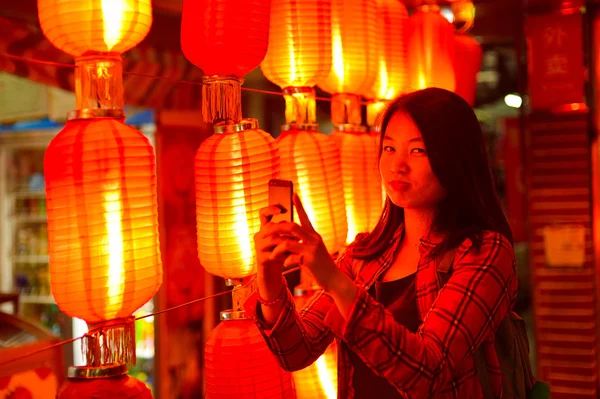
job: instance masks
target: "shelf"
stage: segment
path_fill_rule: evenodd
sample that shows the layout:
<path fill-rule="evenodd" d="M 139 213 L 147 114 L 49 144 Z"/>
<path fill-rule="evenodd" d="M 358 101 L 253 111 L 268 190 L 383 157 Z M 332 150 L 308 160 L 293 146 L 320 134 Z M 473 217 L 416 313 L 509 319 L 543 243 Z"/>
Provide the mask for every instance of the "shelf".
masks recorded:
<path fill-rule="evenodd" d="M 8 192 L 8 195 L 12 196 L 16 199 L 40 198 L 45 198 L 46 196 L 45 191 L 41 190 L 39 191 L 20 191 Z"/>
<path fill-rule="evenodd" d="M 23 294 L 19 296 L 19 302 L 21 303 L 34 304 L 55 304 L 55 301 L 52 295 L 40 295 L 42 296 L 36 295 Z"/>
<path fill-rule="evenodd" d="M 47 255 L 13 255 L 12 259 L 14 263 L 36 264 L 37 263 L 48 263 L 49 261 L 49 256 Z"/>
<path fill-rule="evenodd" d="M 37 215 L 17 214 L 13 216 L 13 219 L 15 223 L 47 223 L 47 214 Z"/>

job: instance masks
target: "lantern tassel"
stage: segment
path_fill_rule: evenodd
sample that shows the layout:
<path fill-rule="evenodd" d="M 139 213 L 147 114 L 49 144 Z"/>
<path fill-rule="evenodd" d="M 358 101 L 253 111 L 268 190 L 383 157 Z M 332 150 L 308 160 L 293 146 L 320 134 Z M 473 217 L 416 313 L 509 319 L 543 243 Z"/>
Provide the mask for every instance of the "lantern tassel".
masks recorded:
<path fill-rule="evenodd" d="M 122 364 L 128 364 L 135 365 L 136 361 L 135 342 L 135 319 L 133 316 L 122 319 L 115 319 L 104 322 L 93 324 L 89 326 L 89 332 L 85 334 L 82 340 L 82 353 L 86 361 L 87 367 L 101 367 L 109 365 Z"/>
<path fill-rule="evenodd" d="M 285 108 L 285 112 L 286 124 L 290 126 L 295 126 L 316 125 L 316 97 L 314 88 L 310 87 L 288 87 L 283 89 L 286 107 Z"/>
<path fill-rule="evenodd" d="M 349 125 L 360 126 L 362 122 L 361 102 L 359 96 L 351 94 L 345 94 L 335 94 L 332 96 L 331 113 L 331 117 L 333 125 Z"/>
<path fill-rule="evenodd" d="M 202 96 L 202 111 L 203 121 L 215 124 L 221 122 L 228 124 L 238 124 L 242 119 L 241 94 L 241 86 L 243 82 L 241 79 L 235 76 L 225 76 L 215 75 L 217 76 L 204 77 L 203 81 Z"/>

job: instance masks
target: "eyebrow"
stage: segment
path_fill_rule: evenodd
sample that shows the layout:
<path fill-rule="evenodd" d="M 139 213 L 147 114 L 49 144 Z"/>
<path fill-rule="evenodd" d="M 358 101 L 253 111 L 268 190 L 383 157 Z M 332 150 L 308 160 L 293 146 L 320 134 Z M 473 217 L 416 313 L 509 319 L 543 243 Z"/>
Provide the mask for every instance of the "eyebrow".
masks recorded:
<path fill-rule="evenodd" d="M 418 142 L 423 142 L 423 139 L 419 137 L 415 137 L 408 140 L 409 143 Z M 393 138 L 390 137 L 386 135 L 385 137 L 384 135 L 383 141 L 394 141 Z"/>

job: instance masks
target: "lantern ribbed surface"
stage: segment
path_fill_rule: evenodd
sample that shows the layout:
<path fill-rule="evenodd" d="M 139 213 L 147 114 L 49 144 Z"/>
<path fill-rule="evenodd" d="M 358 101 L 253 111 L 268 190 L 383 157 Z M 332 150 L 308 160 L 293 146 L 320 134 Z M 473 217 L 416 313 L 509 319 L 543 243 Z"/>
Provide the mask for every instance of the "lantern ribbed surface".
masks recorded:
<path fill-rule="evenodd" d="M 184 0 L 182 13 L 181 40 L 182 49 L 187 59 L 203 70 L 205 76 L 220 75 L 233 75 L 241 78 L 259 65 L 265 57 L 269 41 L 270 0 Z"/>
<path fill-rule="evenodd" d="M 232 398 L 253 399 L 295 399 L 294 387 L 291 374 L 282 369 L 252 320 L 233 320 L 231 321 L 222 321 L 211 333 L 205 345 L 206 399 Z"/>
<path fill-rule="evenodd" d="M 62 311 L 72 317 L 78 317 L 89 323 L 129 316 L 155 295 L 162 282 L 162 269 L 158 233 L 155 158 L 152 146 L 143 134 L 116 119 L 98 119 L 69 121 L 47 148 L 44 161 L 47 209 L 51 289 L 56 302 Z"/>
<path fill-rule="evenodd" d="M 259 210 L 268 205 L 268 181 L 278 177 L 279 169 L 279 154 L 274 139 L 267 133 L 258 128 L 241 132 L 214 134 L 203 142 L 196 153 L 195 162 L 196 204 L 198 251 L 201 264 L 209 273 L 226 278 L 242 278 L 256 273 L 256 260 L 253 237 L 260 228 Z"/>
<path fill-rule="evenodd" d="M 301 370 L 292 373 L 293 378 L 296 391 L 296 399 L 336 399 L 338 386 L 337 375 L 337 346 L 334 341 L 318 359 L 311 365 Z"/>
<path fill-rule="evenodd" d="M 377 77 L 373 85 L 371 97 L 379 99 L 392 99 L 406 91 L 408 84 L 408 67 L 406 39 L 405 31 L 408 20 L 408 12 L 405 6 L 399 0 L 377 0 L 377 17 L 380 41 L 379 45 L 378 66 L 378 70 Z"/>
<path fill-rule="evenodd" d="M 290 180 L 294 183 L 294 190 L 299 196 L 315 229 L 319 232 L 329 252 L 336 253 L 345 243 L 348 228 L 346 218 L 343 183 L 341 170 L 339 149 L 332 138 L 320 133 L 312 131 L 291 130 L 282 133 L 277 139 L 281 158 L 281 179 Z M 297 215 L 294 220 L 298 221 Z"/>
<path fill-rule="evenodd" d="M 409 89 L 418 90 L 430 87 L 436 87 L 454 91 L 455 87 L 454 60 L 454 33 L 452 24 L 441 15 L 437 7 L 424 6 L 409 18 L 408 33 Z"/>
<path fill-rule="evenodd" d="M 331 41 L 331 1 L 321 0 L 272 0 L 271 11 L 271 23 L 268 50 L 261 67 L 265 77 L 282 88 L 293 86 L 298 87 L 312 87 L 316 85 L 316 80 L 326 78 L 332 66 Z"/>
<path fill-rule="evenodd" d="M 353 242 L 357 234 L 371 231 L 380 217 L 382 209 L 381 180 L 378 170 L 377 148 L 374 135 L 368 133 L 335 131 L 331 136 L 337 143 L 340 150 L 341 167 L 348 225 L 347 244 Z"/>
<path fill-rule="evenodd" d="M 134 47 L 142 41 L 149 32 L 152 22 L 152 11 L 151 0 L 38 0 L 38 13 L 40 25 L 45 36 L 59 49 L 76 57 L 80 56 L 87 52 L 98 52 L 105 53 L 109 52 L 122 53 Z"/>
<path fill-rule="evenodd" d="M 455 61 L 456 87 L 455 92 L 461 96 L 472 106 L 474 105 L 477 85 L 477 74 L 480 70 L 482 61 L 483 53 L 481 46 L 475 38 L 467 34 L 455 34 Z"/>
<path fill-rule="evenodd" d="M 325 91 L 332 94 L 343 93 L 350 93 L 360 95 L 368 95 L 371 91 L 371 87 L 377 77 L 378 61 L 378 47 L 377 26 L 380 22 L 376 20 L 376 0 L 332 0 L 331 19 L 332 51 L 332 67 L 326 78 L 317 80 L 317 85 Z"/>

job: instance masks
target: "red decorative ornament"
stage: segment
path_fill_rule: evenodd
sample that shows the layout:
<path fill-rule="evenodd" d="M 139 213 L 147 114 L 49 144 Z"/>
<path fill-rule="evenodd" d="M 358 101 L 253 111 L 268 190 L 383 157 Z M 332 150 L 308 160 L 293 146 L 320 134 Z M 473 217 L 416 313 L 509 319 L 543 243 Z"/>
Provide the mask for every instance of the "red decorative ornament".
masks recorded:
<path fill-rule="evenodd" d="M 261 63 L 265 57 L 269 40 L 269 28 L 271 0 L 184 0 L 182 14 L 181 39 L 182 48 L 186 57 L 203 71 L 206 76 L 219 75 L 231 75 L 241 78 Z"/>
<path fill-rule="evenodd" d="M 108 398 L 131 399 L 152 399 L 153 397 L 150 389 L 142 382 L 132 377 L 125 375 L 107 378 L 83 379 L 70 378 L 61 386 L 56 395 L 57 399 Z"/>
<path fill-rule="evenodd" d="M 467 34 L 457 33 L 455 36 L 455 60 L 454 64 L 456 79 L 456 87 L 455 92 L 460 95 L 472 106 L 474 105 L 477 85 L 477 74 L 480 70 L 482 61 L 483 53 L 481 46 L 475 38 Z"/>
<path fill-rule="evenodd" d="M 236 398 L 249 399 L 261 399 L 271 398 L 292 399 L 296 398 L 291 374 L 283 370 L 272 353 L 252 320 L 228 320 L 220 323 L 211 333 L 205 346 L 206 399 Z"/>
<path fill-rule="evenodd" d="M 434 5 L 425 5 L 409 18 L 408 31 L 409 88 L 413 90 L 418 90 L 430 87 L 436 87 L 454 91 L 455 87 L 454 62 L 454 32 L 452 24 L 444 17 L 440 13 L 439 7 Z"/>

